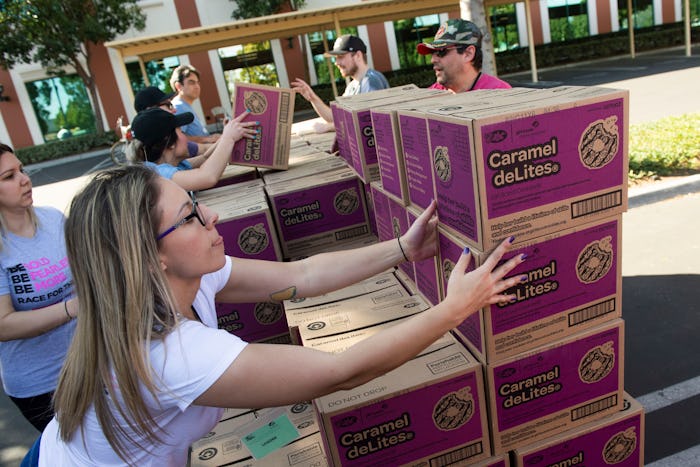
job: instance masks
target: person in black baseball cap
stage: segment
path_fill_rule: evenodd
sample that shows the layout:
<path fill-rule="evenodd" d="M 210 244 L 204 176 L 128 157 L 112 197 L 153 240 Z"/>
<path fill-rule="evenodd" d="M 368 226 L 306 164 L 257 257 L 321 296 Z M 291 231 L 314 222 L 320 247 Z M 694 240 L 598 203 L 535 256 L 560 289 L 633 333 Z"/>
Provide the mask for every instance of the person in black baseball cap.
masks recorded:
<path fill-rule="evenodd" d="M 154 107 L 164 107 L 164 110 L 174 109 L 171 100 L 177 93 L 166 94 L 158 88 L 153 86 L 149 86 L 138 91 L 135 97 L 134 104 L 135 110 L 138 112 Z"/>
<path fill-rule="evenodd" d="M 148 86 L 137 92 L 134 102 L 134 107 L 137 112 L 152 108 L 160 108 L 171 113 L 176 113 L 176 110 L 171 101 L 173 97 L 177 95 L 177 92 L 166 94 L 158 88 L 153 86 Z M 188 150 L 190 157 L 200 156 L 207 157 L 213 152 L 213 143 L 197 143 L 193 141 L 188 136 Z"/>
<path fill-rule="evenodd" d="M 389 88 L 389 83 L 383 74 L 369 67 L 366 58 L 367 48 L 364 42 L 357 36 L 346 34 L 337 38 L 331 51 L 323 55 L 333 58 L 343 77 L 351 77 L 352 81 L 347 85 L 343 95 L 348 96 Z M 290 85 L 309 102 L 310 102 L 320 117 L 329 123 L 333 122 L 331 110 L 303 79 L 297 78 Z M 323 125 L 323 129 L 317 128 L 318 132 L 331 130 L 333 126 Z"/>
<path fill-rule="evenodd" d="M 242 138 L 256 139 L 258 131 L 255 127 L 259 122 L 243 122 L 249 111 L 244 112 L 229 121 L 226 125 L 210 157 L 204 158 L 199 157 L 190 159 L 187 146 L 188 140 L 180 127 L 193 121 L 194 115 L 189 112 L 177 115 L 157 107 L 151 107 L 138 113 L 132 122 L 131 129 L 134 138 L 131 159 L 140 162 L 159 173 L 163 177 L 170 179 L 187 190 L 200 190 L 213 187 L 218 181 L 228 163 L 234 143 Z"/>
<path fill-rule="evenodd" d="M 477 25 L 470 21 L 457 18 L 448 20 L 441 25 L 431 43 L 417 43 L 417 52 L 422 55 L 431 55 L 431 62 L 436 75 L 436 82 L 429 88 L 434 89 L 448 90 L 454 93 L 470 91 L 480 89 L 498 89 L 511 87 L 508 83 L 481 71 L 483 58 L 482 47 L 483 34 Z"/>

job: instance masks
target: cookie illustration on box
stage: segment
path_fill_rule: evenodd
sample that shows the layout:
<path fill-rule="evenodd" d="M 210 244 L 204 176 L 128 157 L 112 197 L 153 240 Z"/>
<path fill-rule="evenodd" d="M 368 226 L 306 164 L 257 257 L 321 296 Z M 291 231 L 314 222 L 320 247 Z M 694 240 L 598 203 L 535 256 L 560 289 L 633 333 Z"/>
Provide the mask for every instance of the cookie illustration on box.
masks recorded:
<path fill-rule="evenodd" d="M 443 262 L 442 266 L 443 272 L 443 276 L 446 282 L 448 281 L 455 266 L 454 262 L 446 258 Z"/>
<path fill-rule="evenodd" d="M 437 428 L 443 431 L 448 431 L 456 429 L 467 423 L 472 417 L 474 413 L 474 399 L 470 392 L 471 388 L 465 387 L 458 391 L 448 393 L 438 401 L 433 410 L 433 420 Z"/>
<path fill-rule="evenodd" d="M 448 182 L 451 178 L 451 166 L 448 152 L 448 148 L 444 146 L 437 146 L 434 151 L 433 161 L 435 172 L 441 181 Z"/>
<path fill-rule="evenodd" d="M 398 218 L 392 216 L 391 221 L 393 233 L 395 238 L 399 238 L 401 235 L 401 230 L 400 223 Z"/>
<path fill-rule="evenodd" d="M 611 269 L 613 262 L 613 249 L 611 236 L 607 236 L 599 240 L 592 242 L 585 246 L 579 255 L 576 262 L 576 273 L 577 277 L 582 283 L 589 284 L 596 282 L 605 276 Z"/>
<path fill-rule="evenodd" d="M 635 450 L 637 445 L 637 437 L 634 427 L 631 427 L 626 430 L 616 434 L 608 440 L 603 449 L 603 458 L 607 465 L 612 465 L 625 461 Z"/>
<path fill-rule="evenodd" d="M 586 383 L 595 383 L 600 381 L 608 375 L 612 370 L 615 364 L 615 354 L 612 341 L 609 341 L 602 345 L 595 347 L 587 352 L 581 360 L 579 366 L 579 375 L 581 380 Z"/>
<path fill-rule="evenodd" d="M 268 247 L 269 243 L 268 235 L 267 234 L 262 223 L 245 228 L 239 235 L 238 240 L 238 244 L 242 251 L 250 255 L 256 255 L 263 251 Z"/>
<path fill-rule="evenodd" d="M 266 96 L 262 92 L 252 91 L 245 91 L 244 94 L 244 101 L 246 108 L 250 110 L 252 114 L 258 115 L 262 114 L 267 110 L 268 104 Z"/>
<path fill-rule="evenodd" d="M 264 302 L 255 304 L 254 314 L 256 321 L 261 324 L 273 324 L 280 320 L 283 316 L 283 310 L 281 304 L 270 302 Z"/>
<path fill-rule="evenodd" d="M 344 190 L 337 193 L 334 199 L 334 206 L 337 213 L 343 215 L 348 215 L 354 213 L 358 208 L 360 204 L 358 192 L 354 187 L 353 189 Z"/>
<path fill-rule="evenodd" d="M 619 130 L 617 124 L 617 116 L 612 116 L 605 119 L 597 120 L 590 124 L 582 134 L 579 145 L 579 153 L 581 162 L 587 167 L 593 169 L 598 169 L 603 167 L 609 163 L 615 156 L 617 152 L 619 143 Z"/>

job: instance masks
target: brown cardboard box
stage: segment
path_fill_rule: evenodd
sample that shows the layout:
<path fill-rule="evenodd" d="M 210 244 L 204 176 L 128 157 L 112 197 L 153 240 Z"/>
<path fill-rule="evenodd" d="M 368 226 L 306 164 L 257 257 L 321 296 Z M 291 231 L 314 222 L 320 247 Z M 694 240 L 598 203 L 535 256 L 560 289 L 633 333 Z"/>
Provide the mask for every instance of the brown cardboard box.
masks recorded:
<path fill-rule="evenodd" d="M 621 316 L 622 276 L 621 250 L 622 238 L 622 215 L 617 215 L 534 239 L 514 242 L 509 252 L 504 255 L 504 260 L 523 254 L 527 256 L 526 260 L 509 273 L 508 277 L 527 277 L 506 293 L 516 294 L 515 302 L 487 306 L 463 322 L 455 332 L 481 360 L 490 363 L 524 352 Z M 443 298 L 446 291 L 449 274 L 462 253 L 465 243 L 439 227 L 439 261 Z M 480 266 L 489 254 L 472 248 L 473 261 L 468 270 Z"/>
<path fill-rule="evenodd" d="M 627 206 L 628 136 L 628 91 L 605 88 L 562 87 L 558 88 L 479 94 L 472 96 L 454 95 L 454 105 L 433 108 L 429 106 L 420 112 L 399 111 L 399 115 L 426 118 L 434 176 L 434 187 L 440 221 L 445 228 L 463 237 L 480 250 L 489 250 L 506 237 L 514 235 L 521 241 L 624 212 Z"/>
<path fill-rule="evenodd" d="M 288 310 L 287 314 L 290 327 L 297 326 L 302 345 L 309 347 L 315 346 L 311 342 L 327 336 L 341 334 L 397 319 L 422 312 L 429 308 L 429 304 L 419 296 L 409 294 L 402 285 L 398 284 L 361 295 L 337 301 L 294 310 Z"/>
<path fill-rule="evenodd" d="M 539 467 L 572 465 L 598 465 L 602 466 L 613 465 L 617 467 L 644 467 L 645 418 L 644 407 L 625 392 L 623 409 L 599 420 L 582 425 L 572 430 L 559 433 L 541 442 L 521 447 L 514 451 L 515 467 Z"/>
<path fill-rule="evenodd" d="M 337 135 L 339 139 L 339 154 L 366 184 L 379 179 L 379 170 L 370 110 L 379 108 L 399 102 L 414 101 L 424 96 L 436 95 L 436 90 L 420 89 L 412 84 L 369 93 L 339 97 L 332 104 L 331 108 Z M 342 122 L 339 126 L 338 122 Z"/>
<path fill-rule="evenodd" d="M 311 252 L 316 253 L 322 248 L 330 248 L 337 244 L 347 242 L 370 235 L 370 230 L 363 185 L 354 173 L 348 167 L 319 174 L 267 185 L 265 189 L 273 212 L 284 259 L 305 256 Z"/>
<path fill-rule="evenodd" d="M 594 328 L 496 363 L 486 365 L 487 391 L 492 439 L 494 453 L 499 454 L 547 439 L 566 430 L 570 430 L 617 412 L 622 408 L 623 398 L 624 354 L 624 329 L 622 320 L 618 319 Z"/>
<path fill-rule="evenodd" d="M 286 453 L 299 452 L 300 444 L 290 448 L 297 442 L 317 435 L 319 428 L 317 415 L 311 403 L 301 403 L 282 407 L 239 412 L 233 417 L 222 419 L 206 437 L 192 444 L 190 451 L 190 467 L 208 467 L 234 464 L 239 465 L 271 466 L 298 465 L 280 462 L 286 455 L 280 457 L 277 452 L 282 450 Z M 272 432 L 273 436 L 277 433 L 291 438 L 289 443 L 266 455 L 255 458 L 244 438 L 273 423 L 288 423 L 287 428 L 278 432 Z M 318 444 L 321 439 L 315 438 L 316 448 L 311 450 L 315 453 L 310 456 L 310 445 L 306 444 L 307 455 L 299 457 L 318 460 L 326 457 Z M 307 463 L 299 463 L 303 466 L 312 466 L 317 464 Z"/>
<path fill-rule="evenodd" d="M 234 115 L 239 115 L 247 109 L 251 111 L 246 120 L 261 122 L 258 127 L 260 131 L 255 139 L 243 138 L 235 143 L 231 157 L 231 163 L 241 165 L 279 169 L 287 169 L 289 156 L 291 135 L 291 126 L 293 121 L 295 92 L 291 89 L 280 88 L 264 85 L 236 82 L 234 95 L 232 100 Z"/>
<path fill-rule="evenodd" d="M 346 466 L 389 465 L 416 466 L 457 464 L 468 465 L 491 456 L 484 397 L 482 365 L 457 341 L 447 333 L 423 352 L 400 367 L 352 390 L 340 391 L 314 400 L 327 444 L 327 454 L 333 465 Z M 316 345 L 317 349 L 332 352 L 339 352 L 359 341 L 398 322 L 393 322 L 353 332 L 329 337 L 326 346 Z"/>

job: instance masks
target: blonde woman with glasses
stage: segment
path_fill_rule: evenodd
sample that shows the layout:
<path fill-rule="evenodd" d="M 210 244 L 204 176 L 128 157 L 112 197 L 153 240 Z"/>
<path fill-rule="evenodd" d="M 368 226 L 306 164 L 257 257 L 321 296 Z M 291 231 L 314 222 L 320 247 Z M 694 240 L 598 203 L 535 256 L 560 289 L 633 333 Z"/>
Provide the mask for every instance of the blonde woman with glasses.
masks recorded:
<path fill-rule="evenodd" d="M 299 346 L 247 343 L 217 327 L 214 302 L 245 302 L 319 295 L 347 285 L 398 264 L 405 256 L 414 262 L 436 254 L 436 204 L 432 204 L 401 238 L 350 251 L 326 253 L 293 262 L 273 262 L 228 257 L 224 253 L 223 240 L 215 228 L 219 216 L 174 183 L 137 164 L 100 173 L 73 199 L 66 227 L 68 255 L 72 263 L 81 310 L 77 331 L 61 375 L 55 398 L 56 415 L 31 453 L 39 449 L 39 466 L 136 465 L 181 466 L 187 463 L 188 446 L 214 428 L 225 407 L 274 407 L 307 400 L 339 390 L 353 388 L 401 365 L 484 305 L 513 298 L 504 292 L 520 278 L 503 279 L 523 259 L 518 257 L 498 265 L 510 242 L 504 241 L 482 267 L 465 274 L 471 256 L 466 251 L 451 274 L 448 295 L 442 303 L 335 355 Z"/>

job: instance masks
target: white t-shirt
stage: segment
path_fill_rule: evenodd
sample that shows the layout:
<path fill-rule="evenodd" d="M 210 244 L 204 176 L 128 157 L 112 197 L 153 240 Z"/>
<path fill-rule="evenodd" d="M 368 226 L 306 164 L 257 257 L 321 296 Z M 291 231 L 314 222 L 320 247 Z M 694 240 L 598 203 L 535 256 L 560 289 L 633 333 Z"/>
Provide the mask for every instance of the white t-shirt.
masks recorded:
<path fill-rule="evenodd" d="M 149 452 L 130 444 L 126 450 L 132 455 L 131 464 L 141 466 L 186 466 L 189 445 L 209 432 L 220 419 L 223 409 L 192 405 L 193 401 L 209 388 L 225 371 L 245 347 L 246 343 L 228 332 L 216 329 L 215 294 L 222 289 L 229 277 L 231 269 L 231 259 L 227 258 L 226 264 L 221 270 L 204 276 L 194 305 L 203 323 L 183 319 L 180 325 L 161 341 L 152 341 L 151 346 L 151 363 L 159 389 L 158 398 L 154 399 L 144 390 L 144 397 L 154 419 L 164 431 L 158 433 L 163 442 L 152 446 Z M 104 436 L 92 406 L 86 414 L 83 424 L 84 434 L 78 429 L 69 443 L 61 442 L 58 431 L 58 424 L 55 417 L 46 428 L 41 439 L 39 466 L 51 467 L 62 466 L 108 466 L 125 464 L 112 449 Z"/>

